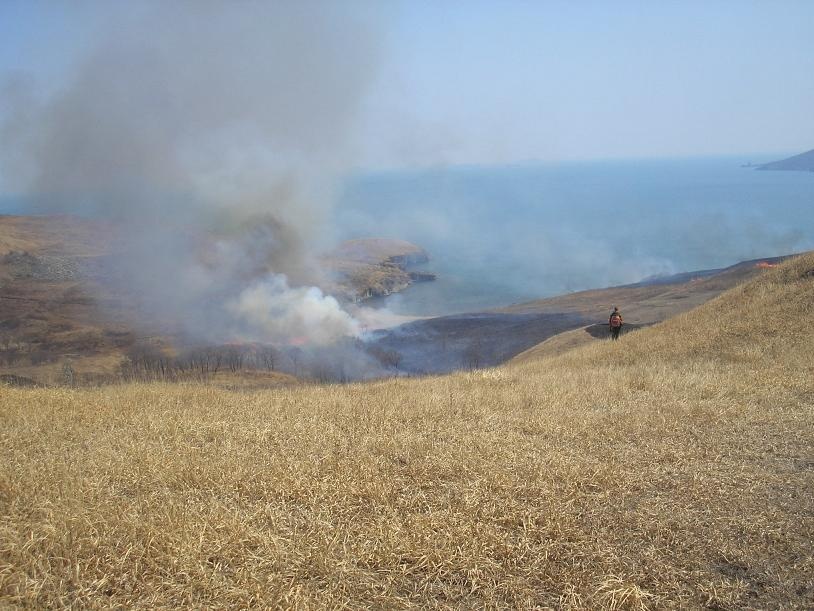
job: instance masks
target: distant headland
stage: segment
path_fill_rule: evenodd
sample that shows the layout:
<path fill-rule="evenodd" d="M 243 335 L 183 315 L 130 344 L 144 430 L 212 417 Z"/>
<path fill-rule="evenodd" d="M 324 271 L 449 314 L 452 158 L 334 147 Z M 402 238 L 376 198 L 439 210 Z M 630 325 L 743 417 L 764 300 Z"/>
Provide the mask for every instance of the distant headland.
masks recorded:
<path fill-rule="evenodd" d="M 756 169 L 761 170 L 799 171 L 807 171 L 814 172 L 814 149 L 782 160 L 772 162 L 765 164 L 756 166 Z"/>

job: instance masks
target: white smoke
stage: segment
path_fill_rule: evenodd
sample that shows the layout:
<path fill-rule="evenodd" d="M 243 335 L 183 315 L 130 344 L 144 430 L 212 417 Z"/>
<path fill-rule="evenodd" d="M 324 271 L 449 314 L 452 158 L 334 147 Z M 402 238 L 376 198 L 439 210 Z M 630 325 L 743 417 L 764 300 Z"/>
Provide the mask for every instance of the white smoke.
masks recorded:
<path fill-rule="evenodd" d="M 360 330 L 359 323 L 342 309 L 335 298 L 324 295 L 318 287 L 290 287 L 284 275 L 273 275 L 245 289 L 236 298 L 228 303 L 227 307 L 237 319 L 244 322 L 252 339 L 270 343 L 287 341 L 299 344 L 328 345 L 348 336 L 356 337 Z"/>

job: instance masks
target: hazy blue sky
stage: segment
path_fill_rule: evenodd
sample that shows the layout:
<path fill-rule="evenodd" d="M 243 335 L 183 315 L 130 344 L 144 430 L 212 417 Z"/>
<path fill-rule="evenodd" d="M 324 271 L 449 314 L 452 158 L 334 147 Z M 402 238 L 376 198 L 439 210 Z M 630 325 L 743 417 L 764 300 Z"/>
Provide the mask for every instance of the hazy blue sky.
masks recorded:
<path fill-rule="evenodd" d="M 356 165 L 370 167 L 457 163 L 501 163 L 536 160 L 797 152 L 814 148 L 814 7 L 812 0 L 625 1 L 449 2 L 428 1 L 367 4 L 349 1 L 345 6 L 374 31 L 378 56 L 371 61 L 372 81 L 356 117 Z M 117 27 L 125 28 L 142 3 L 109 2 L 91 3 L 2 0 L 0 4 L 0 80 L 27 78 L 45 89 L 58 89 L 82 56 L 108 28 L 112 13 Z M 250 4 L 235 2 L 234 11 L 244 10 Z"/>

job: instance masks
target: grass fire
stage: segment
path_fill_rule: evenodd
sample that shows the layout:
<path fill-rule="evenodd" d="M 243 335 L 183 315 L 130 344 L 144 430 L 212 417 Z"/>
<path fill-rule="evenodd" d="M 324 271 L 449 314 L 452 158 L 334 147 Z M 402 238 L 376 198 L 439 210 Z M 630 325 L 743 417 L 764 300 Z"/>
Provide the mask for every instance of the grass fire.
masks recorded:
<path fill-rule="evenodd" d="M 814 609 L 814 151 L 805 152 L 814 129 L 812 74 L 814 3 L 738 3 L 737 10 L 702 2 L 453 2 L 146 0 L 136 2 L 0 1 L 0 609 L 456 609 L 659 610 Z"/>
<path fill-rule="evenodd" d="M 814 254 L 789 261 L 685 314 L 621 338 L 518 364 L 434 378 L 232 392 L 198 384 L 132 383 L 95 389 L 0 389 L 0 499 L 2 506 L 0 599 L 12 606 L 287 607 L 362 607 L 804 608 L 812 595 L 811 527 L 814 370 L 811 327 L 807 322 L 814 293 Z M 773 312 L 758 332 L 748 312 Z"/>

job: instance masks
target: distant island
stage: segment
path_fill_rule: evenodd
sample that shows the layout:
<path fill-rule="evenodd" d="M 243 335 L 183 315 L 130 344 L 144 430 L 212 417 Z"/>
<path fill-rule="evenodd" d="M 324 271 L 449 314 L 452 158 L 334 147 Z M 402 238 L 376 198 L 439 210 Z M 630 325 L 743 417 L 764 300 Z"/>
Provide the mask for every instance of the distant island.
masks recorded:
<path fill-rule="evenodd" d="M 756 166 L 756 169 L 761 170 L 796 171 L 807 171 L 814 172 L 814 149 L 785 159 Z M 746 167 L 751 167 L 751 163 L 750 165 Z"/>

